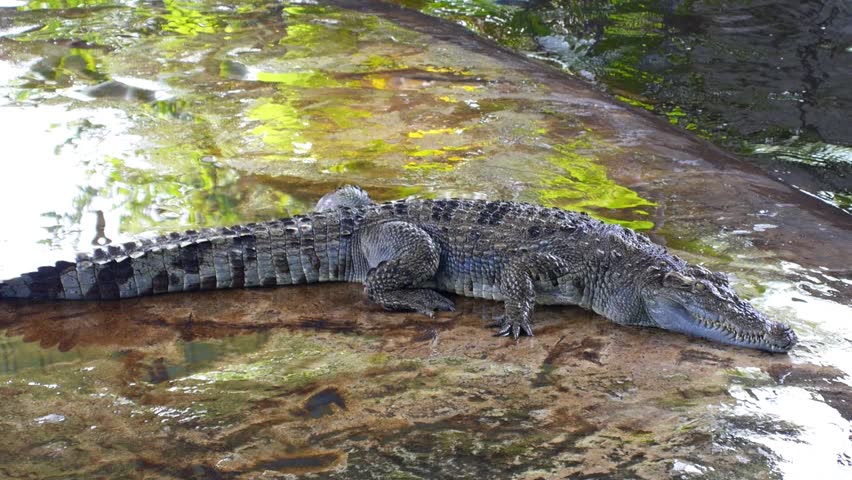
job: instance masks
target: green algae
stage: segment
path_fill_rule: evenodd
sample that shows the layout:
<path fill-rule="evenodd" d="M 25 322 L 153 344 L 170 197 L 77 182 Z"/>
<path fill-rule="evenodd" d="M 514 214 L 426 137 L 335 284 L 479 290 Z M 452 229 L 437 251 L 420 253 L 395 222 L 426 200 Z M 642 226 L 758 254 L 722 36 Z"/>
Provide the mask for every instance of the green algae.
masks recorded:
<path fill-rule="evenodd" d="M 676 125 L 680 123 L 681 119 L 685 118 L 687 115 L 679 106 L 675 106 L 673 109 L 664 113 L 667 118 L 671 124 Z"/>
<path fill-rule="evenodd" d="M 264 353 L 263 358 L 253 361 L 249 355 L 248 362 L 238 363 L 230 362 L 219 369 L 199 372 L 180 380 L 181 383 L 194 383 L 205 385 L 233 382 L 266 382 L 278 385 L 288 385 L 292 387 L 298 387 L 315 382 L 320 378 L 338 371 L 341 366 L 353 363 L 352 353 L 332 352 L 319 343 L 305 337 L 293 336 L 285 342 L 278 342 L 274 345 L 269 345 L 272 350 Z"/>
<path fill-rule="evenodd" d="M 598 152 L 605 151 L 607 147 L 591 135 L 581 135 L 573 140 L 553 148 L 555 155 L 548 158 L 552 165 L 563 172 L 541 181 L 545 188 L 538 190 L 538 196 L 543 205 L 552 206 L 587 212 L 591 215 L 606 221 L 620 224 L 638 230 L 647 230 L 653 228 L 653 222 L 646 220 L 615 218 L 607 214 L 607 210 L 630 210 L 641 215 L 648 215 L 639 207 L 652 207 L 656 204 L 641 197 L 637 193 L 610 180 L 605 167 L 598 160 Z"/>
<path fill-rule="evenodd" d="M 357 172 L 367 171 L 377 167 L 373 162 L 365 160 L 355 160 L 353 161 L 349 161 L 338 163 L 328 168 L 328 172 L 336 174 L 341 174 Z"/>
<path fill-rule="evenodd" d="M 407 155 L 414 157 L 426 157 L 443 156 L 447 153 L 444 150 L 426 149 L 424 150 L 415 150 L 407 152 Z"/>
<path fill-rule="evenodd" d="M 78 349 L 70 349 L 65 345 L 55 344 L 55 345 L 28 343 L 23 342 L 21 337 L 1 337 L 0 342 L 0 351 L 5 352 L 5 361 L 0 364 L 0 374 L 5 375 L 15 374 L 30 377 L 26 382 L 35 382 L 33 387 L 40 387 L 46 385 L 65 385 L 68 379 L 63 379 L 61 374 L 57 376 L 50 373 L 59 368 L 70 365 L 84 363 L 103 358 L 104 352 L 96 348 Z M 41 391 L 46 394 L 52 394 L 42 389 L 33 388 L 34 391 Z"/>
<path fill-rule="evenodd" d="M 358 64 L 359 70 L 366 72 L 383 72 L 391 70 L 402 70 L 407 68 L 404 64 L 400 63 L 398 59 L 389 56 L 376 54 L 371 54 L 363 61 Z"/>
<path fill-rule="evenodd" d="M 709 243 L 708 240 L 700 238 L 690 238 L 689 236 L 681 234 L 679 235 L 673 234 L 666 237 L 666 242 L 667 246 L 679 251 L 683 251 L 698 255 L 703 258 L 712 258 L 721 263 L 730 263 L 734 259 L 732 255 L 726 252 L 729 248 L 725 245 L 713 244 Z"/>
<path fill-rule="evenodd" d="M 615 97 L 623 102 L 633 106 L 639 107 L 649 111 L 655 111 L 655 106 L 649 103 L 635 99 L 623 96 L 624 95 L 615 95 Z"/>
<path fill-rule="evenodd" d="M 355 127 L 364 125 L 364 120 L 373 117 L 373 114 L 369 111 L 345 105 L 325 105 L 315 108 L 313 107 L 307 110 L 313 115 L 319 116 L 320 120 L 315 120 L 314 124 L 322 125 L 324 122 L 329 130 L 336 129 L 351 129 Z"/>
<path fill-rule="evenodd" d="M 430 162 L 410 162 L 404 165 L 405 170 L 423 172 L 449 172 L 454 169 L 454 165 L 452 163 Z"/>
<path fill-rule="evenodd" d="M 727 369 L 724 372 L 729 378 L 732 383 L 753 387 L 770 384 L 771 383 L 771 379 L 768 373 L 759 368 L 753 367 L 738 367 Z"/>

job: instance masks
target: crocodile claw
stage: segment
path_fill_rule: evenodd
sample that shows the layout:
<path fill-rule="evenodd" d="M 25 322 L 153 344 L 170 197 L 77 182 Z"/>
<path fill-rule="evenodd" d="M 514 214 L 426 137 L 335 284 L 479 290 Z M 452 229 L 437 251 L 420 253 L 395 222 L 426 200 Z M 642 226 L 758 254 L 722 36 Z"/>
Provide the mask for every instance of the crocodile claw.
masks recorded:
<path fill-rule="evenodd" d="M 522 332 L 527 336 L 534 336 L 532 327 L 528 321 L 515 322 L 498 319 L 494 324 L 488 325 L 491 327 L 496 327 L 501 328 L 495 334 L 496 337 L 507 337 L 511 335 L 516 341 L 519 338 Z"/>
<path fill-rule="evenodd" d="M 511 325 L 505 325 L 507 326 L 501 328 L 498 332 L 494 334 L 494 336 L 499 337 L 506 337 L 510 335 L 511 331 Z"/>

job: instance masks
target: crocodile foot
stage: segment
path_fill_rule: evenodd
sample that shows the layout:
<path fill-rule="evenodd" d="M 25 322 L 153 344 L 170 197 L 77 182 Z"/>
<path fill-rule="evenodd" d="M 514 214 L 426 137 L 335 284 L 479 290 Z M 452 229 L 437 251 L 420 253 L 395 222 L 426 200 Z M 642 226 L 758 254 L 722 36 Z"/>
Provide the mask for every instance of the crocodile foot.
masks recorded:
<path fill-rule="evenodd" d="M 505 315 L 500 315 L 493 323 L 488 325 L 489 328 L 496 328 L 500 329 L 493 335 L 499 337 L 506 337 L 511 335 L 516 340 L 519 338 L 522 332 L 528 336 L 534 336 L 531 323 L 527 319 L 515 320 L 510 319 Z"/>

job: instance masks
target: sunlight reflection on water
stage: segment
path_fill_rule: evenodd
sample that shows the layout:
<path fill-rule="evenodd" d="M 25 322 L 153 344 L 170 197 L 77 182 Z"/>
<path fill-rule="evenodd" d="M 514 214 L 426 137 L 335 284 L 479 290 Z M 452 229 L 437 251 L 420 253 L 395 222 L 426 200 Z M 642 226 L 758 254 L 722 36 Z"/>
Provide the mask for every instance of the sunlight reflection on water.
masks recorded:
<path fill-rule="evenodd" d="M 728 392 L 739 402 L 732 409 L 731 414 L 748 418 L 780 420 L 795 427 L 799 431 L 795 436 L 785 432 L 759 432 L 752 429 L 740 432 L 743 436 L 766 446 L 779 456 L 778 466 L 786 479 L 843 478 L 848 474 L 848 468 L 852 463 L 852 447 L 848 442 L 852 429 L 852 423 L 844 419 L 837 410 L 828 405 L 820 395 L 798 387 L 780 387 L 746 388 L 735 384 Z"/>
<path fill-rule="evenodd" d="M 4 166 L 4 174 L 0 176 L 0 204 L 4 205 L 4 223 L 14 226 L 16 235 L 3 235 L 0 240 L 3 251 L 16 253 L 4 256 L 0 268 L 0 277 L 9 278 L 21 272 L 34 268 L 33 259 L 40 265 L 63 259 L 73 259 L 76 251 L 89 251 L 91 246 L 79 244 L 80 239 L 87 239 L 95 230 L 95 210 L 104 210 L 108 225 L 118 226 L 117 213 L 113 212 L 109 199 L 96 197 L 79 221 L 78 230 L 87 233 L 62 242 L 55 242 L 49 229 L 56 225 L 56 220 L 45 215 L 50 211 L 62 216 L 83 188 L 103 180 L 103 175 L 92 175 L 86 172 L 97 165 L 96 161 L 111 154 L 118 155 L 133 150 L 133 145 L 139 142 L 138 137 L 127 133 L 128 124 L 125 114 L 119 110 L 106 108 L 69 110 L 61 106 L 42 105 L 38 107 L 0 107 L 0 131 L 15 132 L 4 139 L 4 147 L 8 161 Z M 79 122 L 83 119 L 100 127 L 97 137 L 79 135 Z"/>
<path fill-rule="evenodd" d="M 812 295 L 803 290 L 802 283 L 807 284 L 811 289 L 837 295 L 836 291 L 819 279 L 825 273 L 815 269 L 811 270 L 783 261 L 783 269 L 790 275 L 796 274 L 807 277 L 811 282 L 792 283 L 779 281 L 765 282 L 766 292 L 754 302 L 758 307 L 770 312 L 777 312 L 780 320 L 787 321 L 795 326 L 800 338 L 800 347 L 791 351 L 794 361 L 819 365 L 831 365 L 840 369 L 852 378 L 852 325 L 849 321 L 852 316 L 852 306 Z"/>

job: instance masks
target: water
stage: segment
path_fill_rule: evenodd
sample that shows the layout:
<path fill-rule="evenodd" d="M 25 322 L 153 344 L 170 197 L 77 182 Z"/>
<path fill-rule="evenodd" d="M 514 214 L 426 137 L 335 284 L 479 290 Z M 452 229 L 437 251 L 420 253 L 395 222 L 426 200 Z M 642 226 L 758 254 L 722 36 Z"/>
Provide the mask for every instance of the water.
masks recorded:
<path fill-rule="evenodd" d="M 655 112 L 672 123 L 744 155 L 771 175 L 849 213 L 852 171 L 852 134 L 847 127 L 852 107 L 847 85 L 852 81 L 852 9 L 846 0 L 788 1 L 610 1 L 606 2 L 550 1 L 508 1 L 406 0 L 398 2 L 463 24 L 503 44 L 602 85 L 623 102 Z"/>
<path fill-rule="evenodd" d="M 519 342 L 491 337 L 484 327 L 500 310 L 496 303 L 457 298 L 458 312 L 435 317 L 387 313 L 366 302 L 360 286 L 345 284 L 174 295 L 107 303 L 0 304 L 0 478 L 257 478 L 309 473 L 322 478 L 560 478 L 593 475 L 615 478 L 793 478 L 849 475 L 852 359 L 848 217 L 650 116 L 638 114 L 562 74 L 482 41 L 460 27 L 382 3 L 340 1 L 321 5 L 266 2 L 7 2 L 0 10 L 0 115 L 6 154 L 0 182 L 5 227 L 0 228 L 0 277 L 6 278 L 106 242 L 182 229 L 263 220 L 305 211 L 324 193 L 342 183 L 358 183 L 378 198 L 463 196 L 528 201 L 576 209 L 642 230 L 689 260 L 732 273 L 736 288 L 770 315 L 792 323 L 802 341 L 789 356 L 730 348 L 662 331 L 621 327 L 577 308 L 538 310 L 536 337 Z"/>

